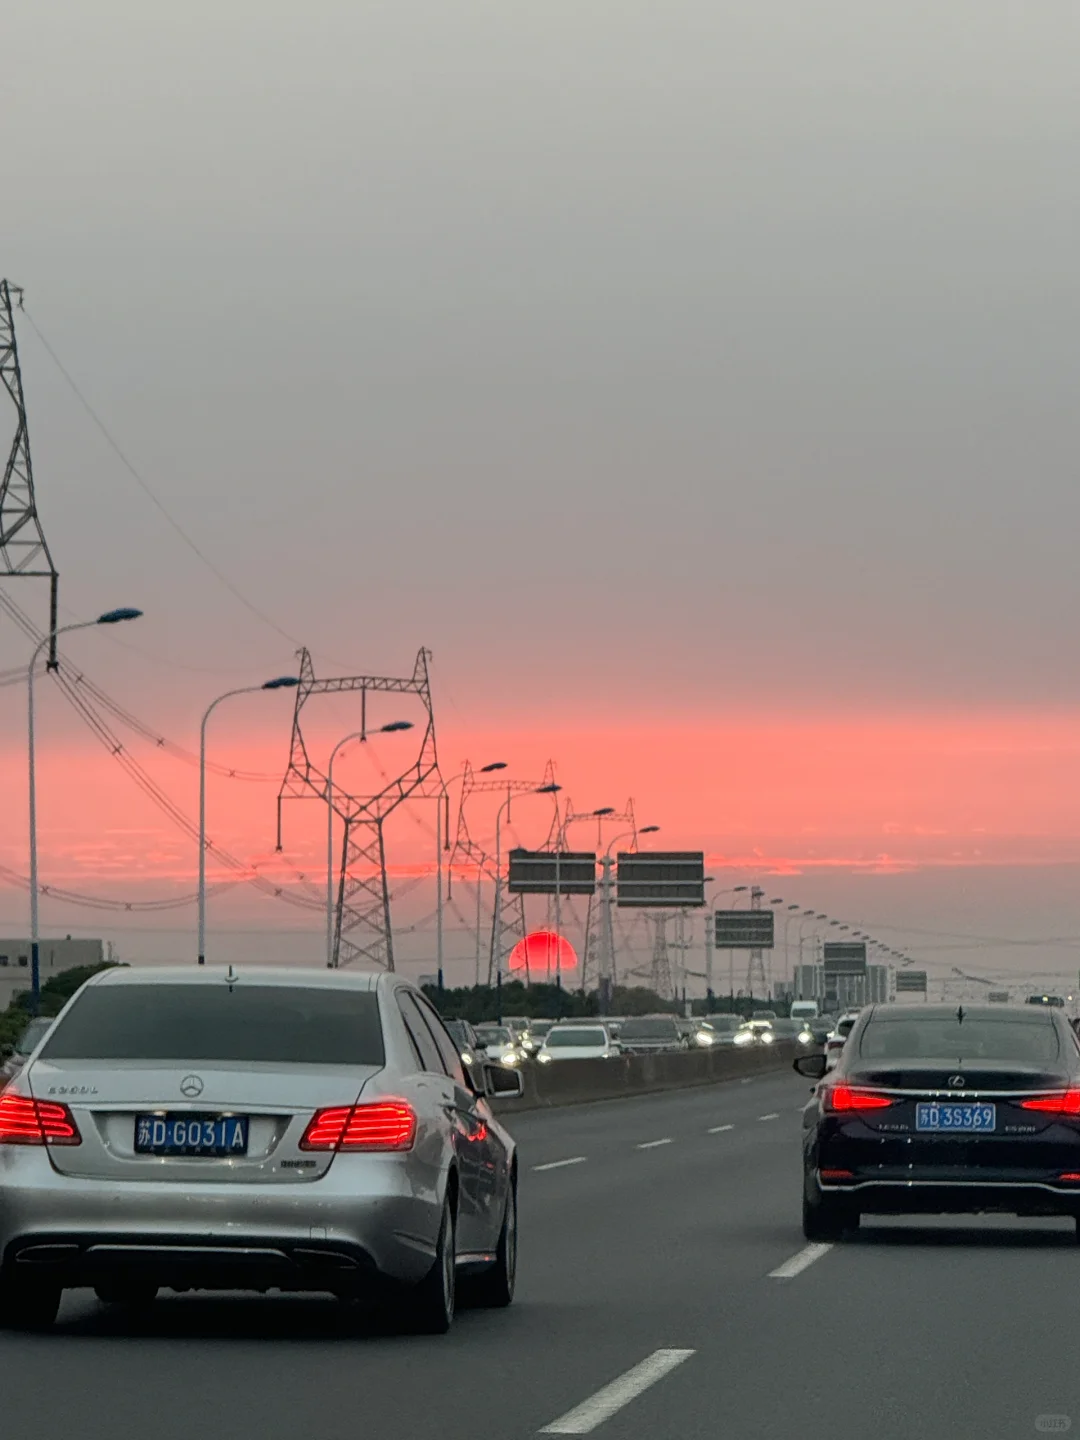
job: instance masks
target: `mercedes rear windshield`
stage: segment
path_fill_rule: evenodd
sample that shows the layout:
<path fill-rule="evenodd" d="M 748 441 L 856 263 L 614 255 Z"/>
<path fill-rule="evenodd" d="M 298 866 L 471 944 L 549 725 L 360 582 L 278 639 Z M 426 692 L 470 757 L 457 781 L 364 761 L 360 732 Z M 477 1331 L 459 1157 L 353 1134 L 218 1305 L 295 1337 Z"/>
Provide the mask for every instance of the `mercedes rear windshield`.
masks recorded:
<path fill-rule="evenodd" d="M 55 1026 L 41 1054 L 44 1060 L 331 1065 L 383 1065 L 385 1056 L 376 994 L 336 988 L 220 984 L 145 984 L 105 985 L 88 988 Z"/>

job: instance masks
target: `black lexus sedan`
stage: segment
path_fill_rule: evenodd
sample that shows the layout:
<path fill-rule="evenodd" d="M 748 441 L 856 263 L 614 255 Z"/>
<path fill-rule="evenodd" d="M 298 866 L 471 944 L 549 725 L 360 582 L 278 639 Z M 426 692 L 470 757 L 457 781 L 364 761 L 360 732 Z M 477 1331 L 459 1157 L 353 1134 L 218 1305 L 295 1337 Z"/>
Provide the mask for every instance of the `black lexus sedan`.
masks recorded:
<path fill-rule="evenodd" d="M 1049 1008 L 960 1005 L 892 1005 L 868 1006 L 855 1023 L 836 1067 L 825 1076 L 823 1054 L 802 1055 L 793 1062 L 798 1074 L 821 1081 L 804 1115 L 803 1230 L 808 1240 L 837 1240 L 858 1226 L 861 1214 L 960 1213 L 997 1212 L 1075 1217 L 1080 1237 L 1080 1042 L 1062 1011 Z"/>

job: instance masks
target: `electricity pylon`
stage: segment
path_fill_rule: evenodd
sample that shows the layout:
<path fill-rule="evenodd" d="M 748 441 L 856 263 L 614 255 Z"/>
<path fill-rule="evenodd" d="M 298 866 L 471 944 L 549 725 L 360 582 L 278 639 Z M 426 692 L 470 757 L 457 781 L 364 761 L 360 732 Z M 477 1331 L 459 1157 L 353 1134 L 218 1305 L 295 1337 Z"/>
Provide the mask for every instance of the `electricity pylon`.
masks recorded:
<path fill-rule="evenodd" d="M 299 652 L 300 661 L 289 762 L 278 797 L 278 849 L 281 845 L 283 801 L 294 798 L 317 798 L 331 805 L 345 824 L 331 962 L 336 967 L 357 959 L 391 971 L 395 968 L 384 830 L 385 820 L 409 799 L 437 799 L 445 790 L 439 773 L 428 665 L 429 652 L 423 649 L 418 654 L 411 678 L 356 676 L 316 680 L 308 649 Z M 424 706 L 426 717 L 418 758 L 402 775 L 386 783 L 377 794 L 364 797 L 347 794 L 335 780 L 332 797 L 327 776 L 311 762 L 301 727 L 301 710 L 313 694 L 359 693 L 361 706 L 360 735 L 366 735 L 368 693 L 415 694 Z"/>
<path fill-rule="evenodd" d="M 28 426 L 15 327 L 12 297 L 22 306 L 22 288 L 0 278 L 0 379 L 15 409 L 15 431 L 0 485 L 0 576 L 50 579 L 50 643 L 49 666 L 55 670 L 58 605 L 58 573 L 52 560 L 38 514 L 34 485 Z"/>

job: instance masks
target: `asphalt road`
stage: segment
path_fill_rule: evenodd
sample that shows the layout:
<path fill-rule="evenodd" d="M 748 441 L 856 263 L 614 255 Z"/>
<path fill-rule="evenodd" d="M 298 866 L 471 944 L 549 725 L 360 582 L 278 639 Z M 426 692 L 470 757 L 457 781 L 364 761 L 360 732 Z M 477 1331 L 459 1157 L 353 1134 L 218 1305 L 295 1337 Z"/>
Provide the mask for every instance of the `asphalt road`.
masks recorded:
<path fill-rule="evenodd" d="M 148 1436 L 155 1440 L 509 1440 L 544 1433 L 595 1433 L 607 1440 L 797 1436 L 834 1431 L 872 1440 L 983 1440 L 1064 1432 L 1063 1415 L 1080 1433 L 1080 1255 L 1072 1225 L 1054 1221 L 868 1221 L 858 1240 L 806 1251 L 799 1227 L 799 1110 L 809 1087 L 791 1074 L 520 1117 L 515 1124 L 522 1160 L 522 1251 L 518 1300 L 508 1312 L 463 1312 L 448 1338 L 417 1338 L 359 1330 L 335 1302 L 315 1299 L 165 1297 L 139 1322 L 99 1306 L 88 1291 L 67 1296 L 56 1330 L 42 1337 L 0 1332 L 0 1432 L 25 1440 L 97 1440 Z"/>

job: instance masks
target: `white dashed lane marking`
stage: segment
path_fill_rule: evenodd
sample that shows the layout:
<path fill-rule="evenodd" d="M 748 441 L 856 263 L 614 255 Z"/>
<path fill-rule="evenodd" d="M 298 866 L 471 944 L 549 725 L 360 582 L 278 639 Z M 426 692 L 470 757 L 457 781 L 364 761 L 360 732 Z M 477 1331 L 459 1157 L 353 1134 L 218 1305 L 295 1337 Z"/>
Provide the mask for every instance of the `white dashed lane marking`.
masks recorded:
<path fill-rule="evenodd" d="M 671 1137 L 667 1137 L 651 1141 L 638 1143 L 636 1147 L 641 1150 L 646 1150 L 666 1145 L 673 1143 Z"/>
<path fill-rule="evenodd" d="M 563 1435 L 576 1435 L 587 1434 L 612 1416 L 695 1353 L 693 1349 L 659 1349 L 635 1366 L 605 1386 L 579 1405 L 541 1429 L 540 1434 Z"/>
<path fill-rule="evenodd" d="M 812 1264 L 831 1250 L 832 1245 L 828 1243 L 811 1243 L 777 1268 L 769 1272 L 768 1278 L 783 1280 L 793 1279 Z"/>
<path fill-rule="evenodd" d="M 580 1156 L 569 1158 L 538 1165 L 532 1167 L 535 1172 L 539 1172 L 551 1170 L 579 1164 L 585 1162 L 588 1157 Z"/>
<path fill-rule="evenodd" d="M 709 1128 L 707 1133 L 712 1134 L 717 1134 L 733 1130 L 735 1128 L 733 1124 L 724 1124 Z"/>
<path fill-rule="evenodd" d="M 779 1118 L 779 1112 L 771 1112 L 758 1117 L 758 1121 L 771 1121 Z"/>

